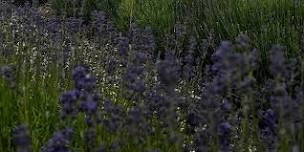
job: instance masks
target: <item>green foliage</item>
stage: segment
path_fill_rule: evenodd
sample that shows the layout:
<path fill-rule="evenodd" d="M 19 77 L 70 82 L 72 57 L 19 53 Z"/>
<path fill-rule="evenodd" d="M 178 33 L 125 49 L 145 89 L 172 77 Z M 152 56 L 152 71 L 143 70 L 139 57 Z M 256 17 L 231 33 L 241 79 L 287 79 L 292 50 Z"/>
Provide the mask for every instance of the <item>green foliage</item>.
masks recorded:
<path fill-rule="evenodd" d="M 166 33 L 172 31 L 173 25 L 178 21 L 188 21 L 191 25 L 192 29 L 200 39 L 208 37 L 212 32 L 218 42 L 223 39 L 233 39 L 241 33 L 245 33 L 255 42 L 257 47 L 264 51 L 263 57 L 266 57 L 271 44 L 278 44 L 287 45 L 288 55 L 293 56 L 300 55 L 298 54 L 302 44 L 301 40 L 303 31 L 301 28 L 301 24 L 304 18 L 304 3 L 288 0 L 273 1 L 269 0 L 257 0 L 253 1 L 249 0 L 172 0 L 117 0 L 113 1 L 107 0 L 52 0 L 51 3 L 57 14 L 64 14 L 68 16 L 82 16 L 89 17 L 90 13 L 95 10 L 104 10 L 112 17 L 117 26 L 121 29 L 127 30 L 131 22 L 137 22 L 142 26 L 151 26 L 158 36 L 162 36 Z"/>
<path fill-rule="evenodd" d="M 232 39 L 241 33 L 245 33 L 256 42 L 257 47 L 263 51 L 265 56 L 267 56 L 267 52 L 270 48 L 272 44 L 281 44 L 287 46 L 288 54 L 292 56 L 298 55 L 301 45 L 300 41 L 302 36 L 303 30 L 299 27 L 304 18 L 303 11 L 303 3 L 287 0 L 276 1 L 266 0 L 257 0 L 253 1 L 249 0 L 207 0 L 194 0 L 184 5 L 184 10 L 188 11 L 186 13 L 193 23 L 199 37 L 204 38 L 208 35 L 210 31 L 214 31 L 217 40 L 219 41 L 223 39 Z"/>
<path fill-rule="evenodd" d="M 74 16 L 80 16 L 88 18 L 92 11 L 96 10 L 100 10 L 105 11 L 111 16 L 118 27 L 122 29 L 127 29 L 130 22 L 138 22 L 140 25 L 145 26 L 149 25 L 158 33 L 164 32 L 168 32 L 172 28 L 175 23 L 175 7 L 176 1 L 174 0 L 120 0 L 111 1 L 109 0 L 51 0 L 51 4 L 57 15 Z"/>
<path fill-rule="evenodd" d="M 73 16 L 76 17 L 82 17 L 89 18 L 91 12 L 97 9 L 96 6 L 96 0 L 51 0 L 51 2 L 50 2 L 52 7 L 55 11 L 57 15 L 63 15 L 69 17 Z"/>
<path fill-rule="evenodd" d="M 125 25 L 131 22 L 138 22 L 140 25 L 145 26 L 150 26 L 158 33 L 163 32 L 167 32 L 172 28 L 175 23 L 175 7 L 174 9 L 175 0 L 152 0 L 154 1 L 148 0 L 123 0 L 120 4 L 119 6 L 118 13 L 117 13 L 119 18 L 118 18 L 117 22 L 120 27 Z"/>

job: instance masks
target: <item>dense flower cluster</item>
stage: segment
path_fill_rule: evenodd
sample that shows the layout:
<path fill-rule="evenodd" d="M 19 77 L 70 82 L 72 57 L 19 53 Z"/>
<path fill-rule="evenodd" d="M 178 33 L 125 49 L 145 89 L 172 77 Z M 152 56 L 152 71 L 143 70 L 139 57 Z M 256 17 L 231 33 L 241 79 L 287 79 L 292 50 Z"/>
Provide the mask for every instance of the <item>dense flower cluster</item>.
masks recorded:
<path fill-rule="evenodd" d="M 218 151 L 224 152 L 239 151 L 303 151 L 304 123 L 304 103 L 303 58 L 299 56 L 294 58 L 287 58 L 283 46 L 275 45 L 269 52 L 269 57 L 263 65 L 262 54 L 252 44 L 248 36 L 242 35 L 235 41 L 222 41 L 216 49 L 212 51 L 210 39 L 198 40 L 192 34 L 187 32 L 187 26 L 182 23 L 177 23 L 172 34 L 166 35 L 159 46 L 150 27 L 141 28 L 133 22 L 128 32 L 119 32 L 104 12 L 94 12 L 91 20 L 86 22 L 78 18 L 43 17 L 35 8 L 26 7 L 18 8 L 3 2 L 0 9 L 0 59 L 2 80 L 0 86 L 1 91 L 6 92 L 4 82 L 14 89 L 0 97 L 0 108 L 18 106 L 17 115 L 24 114 L 25 116 L 16 117 L 14 121 L 27 121 L 33 133 L 32 141 L 26 127 L 22 125 L 13 130 L 12 140 L 17 150 L 23 152 L 31 151 L 40 146 L 42 152 L 96 151 L 100 152 L 139 151 L 155 152 L 166 151 L 197 151 L 201 152 Z M 0 131 L 9 129 L 15 122 L 1 122 Z M 11 138 L 4 134 L 0 141 L 1 147 Z M 40 134 L 42 126 L 46 127 L 50 131 Z M 7 98 L 17 104 L 12 106 L 11 101 L 4 101 L 9 94 L 13 97 Z M 264 71 L 262 79 L 259 72 Z M 9 149 L 0 147 L 0 151 Z M 4 118 L 0 115 L 3 120 L 13 120 Z M 44 122 L 50 126 L 43 126 Z M 51 137 L 47 141 L 44 137 Z M 53 102 L 54 98 L 60 101 Z M 43 100 L 38 102 L 33 100 Z"/>

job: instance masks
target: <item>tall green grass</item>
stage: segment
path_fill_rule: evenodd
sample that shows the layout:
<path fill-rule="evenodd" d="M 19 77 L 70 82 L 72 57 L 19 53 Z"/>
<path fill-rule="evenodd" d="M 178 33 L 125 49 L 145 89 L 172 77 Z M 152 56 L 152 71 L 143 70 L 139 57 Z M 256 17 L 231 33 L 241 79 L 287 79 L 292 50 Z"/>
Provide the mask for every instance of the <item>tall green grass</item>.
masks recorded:
<path fill-rule="evenodd" d="M 211 29 L 215 33 L 217 40 L 228 39 L 232 39 L 241 33 L 245 33 L 255 42 L 257 47 L 265 52 L 270 48 L 272 44 L 278 44 L 287 45 L 288 55 L 298 55 L 300 49 L 301 43 L 300 43 L 303 31 L 300 27 L 303 25 L 304 11 L 303 3 L 299 2 L 298 4 L 291 0 L 280 0 L 276 1 L 270 0 L 257 0 L 253 1 L 249 0 L 223 0 L 219 1 L 215 0 L 210 1 L 202 0 L 195 0 L 187 7 L 191 8 L 188 13 L 191 15 L 191 20 L 196 27 L 197 35 L 204 37 Z"/>
<path fill-rule="evenodd" d="M 298 56 L 302 49 L 303 26 L 304 16 L 304 3 L 300 1 L 288 0 L 210 0 L 117 0 L 113 1 L 105 0 L 84 0 L 76 1 L 81 5 L 76 5 L 72 3 L 74 1 L 50 0 L 57 12 L 65 12 L 61 10 L 70 11 L 75 7 L 76 12 L 80 9 L 86 16 L 94 10 L 104 10 L 112 17 L 117 26 L 121 29 L 127 30 L 131 22 L 136 22 L 143 26 L 151 26 L 158 37 L 162 37 L 167 33 L 173 31 L 174 24 L 178 21 L 187 22 L 192 32 L 196 34 L 197 38 L 202 39 L 207 37 L 213 35 L 216 42 L 226 39 L 232 40 L 241 33 L 247 34 L 252 39 L 255 44 L 263 53 L 262 58 L 266 59 L 268 51 L 272 44 L 281 44 L 287 46 L 287 56 Z M 73 4 L 72 8 L 67 6 Z"/>

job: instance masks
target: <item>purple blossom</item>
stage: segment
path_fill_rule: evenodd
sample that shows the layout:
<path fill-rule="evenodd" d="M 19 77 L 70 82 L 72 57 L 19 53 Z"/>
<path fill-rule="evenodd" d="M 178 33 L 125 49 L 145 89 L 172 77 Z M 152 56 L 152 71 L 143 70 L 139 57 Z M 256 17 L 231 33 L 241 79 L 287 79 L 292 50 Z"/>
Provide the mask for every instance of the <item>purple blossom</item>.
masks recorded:
<path fill-rule="evenodd" d="M 24 125 L 20 125 L 16 127 L 13 131 L 13 140 L 14 144 L 16 147 L 16 151 L 19 152 L 31 152 L 32 150 L 32 143 L 31 139 L 30 134 L 26 125 L 22 124 Z"/>
<path fill-rule="evenodd" d="M 219 126 L 219 130 L 218 130 L 220 141 L 220 145 L 221 151 L 225 152 L 229 152 L 231 147 L 230 146 L 230 138 L 232 137 L 230 137 L 232 129 L 232 127 L 229 122 L 222 122 Z"/>
<path fill-rule="evenodd" d="M 187 116 L 186 120 L 188 127 L 189 132 L 193 133 L 195 132 L 195 128 L 200 126 L 198 125 L 201 125 L 202 121 L 202 119 L 200 115 L 198 113 L 194 112 L 190 112 Z"/>
<path fill-rule="evenodd" d="M 62 108 L 61 115 L 64 119 L 67 115 L 71 115 L 73 119 L 74 118 L 76 117 L 78 112 L 77 101 L 79 97 L 79 92 L 76 90 L 71 90 L 73 91 L 65 92 L 61 95 L 60 102 Z"/>
<path fill-rule="evenodd" d="M 52 138 L 48 141 L 47 145 L 46 145 L 42 148 L 42 152 L 70 152 L 69 148 L 69 144 L 73 134 L 73 130 L 70 128 L 66 128 L 66 129 L 54 133 Z"/>
<path fill-rule="evenodd" d="M 162 84 L 168 87 L 175 87 L 177 84 L 180 78 L 180 67 L 178 64 L 178 63 L 175 58 L 172 54 L 167 54 L 165 58 L 165 60 L 159 62 L 157 65 L 159 79 Z"/>
<path fill-rule="evenodd" d="M 13 88 L 16 87 L 16 77 L 15 70 L 10 66 L 6 65 L 2 67 L 1 68 L 1 74 L 3 78 L 7 83 L 9 87 Z"/>
<path fill-rule="evenodd" d="M 92 114 L 96 113 L 97 109 L 97 102 L 91 99 L 87 99 L 89 100 L 82 102 L 81 107 L 81 108 L 84 112 L 88 114 Z"/>
<path fill-rule="evenodd" d="M 118 43 L 117 41 L 117 46 L 119 53 L 120 56 L 123 57 L 127 57 L 127 56 L 129 52 L 128 53 L 129 47 L 129 39 L 126 37 L 121 36 L 117 39 Z"/>
<path fill-rule="evenodd" d="M 277 126 L 278 120 L 277 115 L 273 109 L 267 109 L 267 110 L 261 113 L 261 120 L 259 124 L 261 135 L 261 137 L 268 147 L 270 149 L 276 148 L 275 147 L 275 146 L 277 138 Z"/>
<path fill-rule="evenodd" d="M 270 65 L 270 70 L 273 76 L 285 76 L 286 72 L 287 72 L 286 69 L 285 59 L 283 49 L 284 48 L 278 45 L 274 45 L 276 46 L 273 46 L 271 50 L 270 61 L 271 62 Z"/>
<path fill-rule="evenodd" d="M 77 81 L 82 79 L 86 77 L 89 73 L 89 69 L 87 67 L 83 66 L 78 66 L 74 68 L 72 74 L 74 81 Z"/>

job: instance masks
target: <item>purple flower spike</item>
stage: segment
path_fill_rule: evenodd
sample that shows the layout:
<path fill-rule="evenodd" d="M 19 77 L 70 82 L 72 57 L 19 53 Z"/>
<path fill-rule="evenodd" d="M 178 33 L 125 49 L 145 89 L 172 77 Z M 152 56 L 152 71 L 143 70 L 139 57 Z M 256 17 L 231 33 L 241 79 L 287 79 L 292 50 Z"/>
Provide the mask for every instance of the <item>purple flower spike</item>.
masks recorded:
<path fill-rule="evenodd" d="M 83 78 L 84 78 L 88 75 L 89 71 L 87 67 L 83 66 L 76 66 L 78 67 L 74 68 L 72 73 L 74 81 L 77 81 Z"/>
<path fill-rule="evenodd" d="M 69 148 L 68 147 L 69 144 L 73 134 L 73 130 L 71 128 L 67 128 L 61 131 L 57 131 L 59 132 L 54 133 L 53 137 L 48 141 L 47 145 L 42 148 L 42 152 L 70 152 Z"/>
<path fill-rule="evenodd" d="M 32 147 L 31 145 L 32 143 L 31 138 L 29 134 L 29 132 L 26 125 L 22 124 L 24 125 L 21 125 L 17 127 L 13 130 L 13 141 L 16 147 L 17 151 L 18 152 L 30 152 L 32 151 Z"/>

